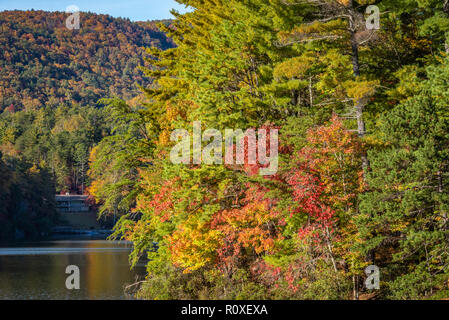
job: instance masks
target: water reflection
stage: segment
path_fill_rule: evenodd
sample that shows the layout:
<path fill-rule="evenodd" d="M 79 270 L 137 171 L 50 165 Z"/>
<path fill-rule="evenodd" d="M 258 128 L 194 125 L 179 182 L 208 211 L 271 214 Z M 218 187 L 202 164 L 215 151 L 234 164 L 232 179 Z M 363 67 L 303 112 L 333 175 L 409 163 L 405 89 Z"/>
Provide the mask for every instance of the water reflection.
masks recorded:
<path fill-rule="evenodd" d="M 143 262 L 131 271 L 128 258 L 131 248 L 130 242 L 112 242 L 103 240 L 86 239 L 82 240 L 60 240 L 32 243 L 23 243 L 5 246 L 0 245 L 0 299 L 120 299 L 130 298 L 124 295 L 124 287 L 144 277 L 145 270 Z M 81 280 L 81 290 L 66 290 L 65 282 L 68 275 L 64 273 L 67 265 L 75 265 L 80 268 Z"/>

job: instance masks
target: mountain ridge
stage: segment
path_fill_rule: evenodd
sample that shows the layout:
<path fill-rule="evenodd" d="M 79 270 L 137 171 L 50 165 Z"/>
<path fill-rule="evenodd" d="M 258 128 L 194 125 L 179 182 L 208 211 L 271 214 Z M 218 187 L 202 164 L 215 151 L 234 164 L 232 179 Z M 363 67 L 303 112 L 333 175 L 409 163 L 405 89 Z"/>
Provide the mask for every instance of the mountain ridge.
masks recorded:
<path fill-rule="evenodd" d="M 127 100 L 139 94 L 138 85 L 148 85 L 149 81 L 138 68 L 144 64 L 144 48 L 154 46 L 163 49 L 174 47 L 173 42 L 157 27 L 156 23 L 170 23 L 170 20 L 163 21 L 133 22 L 124 18 L 115 18 L 109 15 L 80 12 L 80 30 L 69 30 L 65 25 L 65 21 L 70 14 L 59 12 L 49 12 L 40 10 L 18 11 L 0 11 L 0 112 L 6 109 L 12 112 L 25 109 L 38 109 L 46 105 L 55 106 L 62 104 L 67 105 L 94 105 L 100 98 L 117 97 Z"/>

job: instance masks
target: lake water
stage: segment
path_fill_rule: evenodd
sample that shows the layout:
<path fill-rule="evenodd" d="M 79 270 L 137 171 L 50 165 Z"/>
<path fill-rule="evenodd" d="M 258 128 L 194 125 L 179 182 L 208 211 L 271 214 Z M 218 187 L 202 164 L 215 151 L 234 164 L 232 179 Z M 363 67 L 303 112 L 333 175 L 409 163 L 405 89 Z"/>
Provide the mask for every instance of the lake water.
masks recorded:
<path fill-rule="evenodd" d="M 31 299 L 48 300 L 84 299 L 93 300 L 114 300 L 131 298 L 124 291 L 124 287 L 144 278 L 146 268 L 142 262 L 131 271 L 128 258 L 131 248 L 130 243 L 118 241 L 114 242 L 89 238 L 64 239 L 35 242 L 26 242 L 10 244 L 0 244 L 0 300 L 8 299 L 25 300 Z M 69 265 L 78 266 L 80 271 L 80 290 L 68 290 L 65 283 L 67 278 L 66 269 Z"/>

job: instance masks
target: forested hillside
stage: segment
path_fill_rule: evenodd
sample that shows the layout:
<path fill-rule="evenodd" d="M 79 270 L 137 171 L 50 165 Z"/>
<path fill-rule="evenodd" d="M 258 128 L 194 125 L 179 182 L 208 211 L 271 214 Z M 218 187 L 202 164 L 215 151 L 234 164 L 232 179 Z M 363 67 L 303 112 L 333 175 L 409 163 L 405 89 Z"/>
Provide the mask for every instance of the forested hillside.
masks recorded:
<path fill-rule="evenodd" d="M 143 65 L 143 48 L 153 46 L 164 49 L 174 46 L 158 28 L 154 22 L 133 23 L 129 20 L 113 18 L 109 16 L 89 13 L 80 13 L 80 30 L 69 30 L 65 25 L 65 21 L 69 15 L 65 13 L 52 13 L 41 11 L 0 11 L 0 112 L 7 107 L 12 111 L 36 109 L 44 106 L 71 105 L 95 105 L 98 99 L 117 96 L 127 100 L 134 97 L 138 89 L 136 84 L 144 84 L 142 74 L 138 67 Z"/>
<path fill-rule="evenodd" d="M 139 67 L 146 65 L 143 58 L 146 47 L 156 47 L 162 50 L 173 47 L 173 43 L 160 31 L 155 22 L 145 22 L 133 23 L 128 20 L 81 12 L 81 29 L 71 31 L 64 25 L 68 14 L 37 11 L 0 11 L 0 195 L 0 239 L 19 237 L 35 237 L 46 233 L 57 220 L 54 199 L 55 193 L 86 193 L 90 183 L 88 175 L 90 153 L 97 144 L 112 133 L 116 123 L 105 103 L 99 103 L 99 99 L 117 97 L 138 106 L 139 85 L 151 86 L 151 79 L 145 78 Z"/>
<path fill-rule="evenodd" d="M 144 63 L 139 45 L 151 45 L 141 38 L 145 26 L 100 16 L 84 15 L 87 28 L 74 32 L 52 27 L 29 29 L 19 37 L 20 50 L 13 55 L 7 50 L 1 62 L 11 66 L 2 85 L 5 110 L 0 121 L 3 160 L 0 164 L 2 198 L 13 211 L 0 209 L 0 218 L 19 226 L 24 207 L 11 205 L 14 186 L 21 185 L 22 174 L 44 184 L 49 174 L 58 191 L 89 191 L 101 207 L 100 214 L 121 215 L 113 235 L 135 244 L 130 259 L 136 265 L 142 255 L 148 257 L 146 280 L 139 284 L 138 297 L 149 299 L 449 299 L 449 5 L 443 0 L 177 0 L 193 9 L 160 27 L 175 43 L 150 48 Z M 51 58 L 27 59 L 39 53 L 41 34 L 54 29 L 54 37 L 64 40 Z M 140 63 L 152 84 L 144 87 L 145 103 L 134 99 L 125 83 L 142 82 L 142 74 L 130 72 Z M 249 130 L 239 146 L 226 140 L 227 130 Z M 69 66 L 58 83 L 51 83 L 53 67 L 60 71 L 60 65 Z M 96 29 L 120 29 L 113 39 Z M 16 40 L 15 18 L 11 18 L 7 28 Z M 137 29 L 135 48 L 124 45 Z M 118 97 L 101 101 L 102 109 L 94 106 L 98 97 Z M 373 269 L 378 281 L 367 282 L 370 276 Z M 46 201 L 37 201 L 36 208 L 44 208 Z M 47 199 L 40 192 L 34 199 Z M 36 209 L 31 216 L 40 216 Z M 233 158 L 239 151 L 241 159 Z"/>
<path fill-rule="evenodd" d="M 49 233 L 51 227 L 57 222 L 57 216 L 55 208 L 54 190 L 54 186 L 51 174 L 46 170 L 17 159 L 2 160 L 0 156 L 0 240 L 19 238 L 35 238 Z"/>
<path fill-rule="evenodd" d="M 172 26 L 164 28 L 178 46 L 167 51 L 151 49 L 154 67 L 146 71 L 156 82 L 146 90 L 147 102 L 145 109 L 134 111 L 123 103 L 115 102 L 116 109 L 124 112 L 132 130 L 122 130 L 99 145 L 91 155 L 93 187 L 92 193 L 107 205 L 104 211 L 119 210 L 124 215 L 116 227 L 116 235 L 134 242 L 133 262 L 137 263 L 140 255 L 148 255 L 148 277 L 138 293 L 140 297 L 154 299 L 429 299 L 448 298 L 449 260 L 449 99 L 449 47 L 448 43 L 449 21 L 447 1 L 433 0 L 297 0 L 178 0 L 193 7 L 192 12 L 178 15 Z M 245 161 L 228 163 L 223 152 L 222 138 L 227 129 L 270 129 L 268 137 L 258 144 L 258 156 L 279 145 L 278 170 L 267 175 L 267 161 L 250 161 L 250 139 L 244 146 Z M 366 283 L 368 266 L 379 271 L 379 283 L 372 285 Z M 116 158 L 106 157 L 114 144 L 126 146 Z M 132 183 L 127 175 L 116 175 L 121 165 L 122 171 L 139 177 L 138 183 Z M 188 140 L 197 130 L 205 132 L 202 140 Z M 368 22 L 376 8 L 379 13 L 377 23 Z M 177 151 L 182 151 L 182 160 L 172 161 Z M 187 151 L 178 146 L 182 137 Z"/>

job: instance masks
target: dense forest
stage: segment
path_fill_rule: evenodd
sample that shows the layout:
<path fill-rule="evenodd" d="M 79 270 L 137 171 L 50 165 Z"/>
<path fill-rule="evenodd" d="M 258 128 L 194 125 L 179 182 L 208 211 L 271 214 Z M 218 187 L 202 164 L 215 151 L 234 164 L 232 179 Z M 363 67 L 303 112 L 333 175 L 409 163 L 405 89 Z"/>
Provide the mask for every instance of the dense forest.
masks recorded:
<path fill-rule="evenodd" d="M 0 158 L 0 240 L 4 239 L 36 238 L 48 234 L 51 228 L 57 220 L 55 208 L 54 187 L 51 175 L 47 170 L 33 166 L 26 162 L 16 159 L 9 159 L 5 161 Z"/>
<path fill-rule="evenodd" d="M 35 105 L 15 102 L 56 97 L 61 101 L 62 94 L 50 92 L 54 84 L 39 83 L 31 74 L 19 75 L 16 66 L 6 85 L 1 129 L 3 160 L 0 164 L 1 201 L 11 202 L 8 190 L 21 185 L 21 178 L 50 179 L 58 190 L 86 189 L 101 205 L 100 214 L 120 214 L 113 237 L 129 240 L 135 245 L 130 260 L 136 265 L 142 256 L 148 257 L 147 276 L 136 297 L 151 299 L 449 299 L 449 4 L 441 0 L 176 0 L 192 9 L 183 14 L 173 12 L 176 20 L 158 25 L 175 45 L 147 46 L 146 55 L 139 53 L 131 69 L 140 63 L 147 82 L 137 73 L 129 76 L 130 83 L 142 84 L 143 99 L 137 92 L 134 99 L 115 78 L 123 78 L 128 60 L 110 65 L 102 72 L 96 57 L 84 66 L 100 76 L 101 88 L 118 87 L 107 94 L 89 95 L 90 80 L 82 76 L 75 81 L 62 105 Z M 279 154 L 275 172 L 265 170 L 274 163 L 253 161 L 250 136 L 242 139 L 243 158 L 241 162 L 224 161 L 222 138 L 227 129 L 251 129 L 270 132 L 256 144 L 259 159 L 275 146 Z M 82 27 L 70 41 L 77 47 L 75 37 L 89 56 L 107 48 L 105 43 L 88 50 L 92 29 Z M 188 140 L 187 160 L 172 161 L 180 137 Z M 366 286 L 368 265 L 379 269 L 379 288 Z M 47 203 L 44 194 L 33 193 L 40 203 L 26 214 L 37 217 Z M 207 133 L 198 141 L 187 139 L 198 130 Z M 120 45 L 116 51 L 117 57 L 134 49 Z M 80 57 L 72 55 L 68 64 L 75 70 Z M 93 97 L 93 104 L 76 106 L 88 95 Z M 0 219 L 11 217 L 11 211 L 2 210 Z M 25 91 L 25 83 L 35 85 L 36 91 Z M 32 183 L 20 188 L 25 196 Z M 94 26 L 96 16 L 87 16 Z"/>
<path fill-rule="evenodd" d="M 72 105 L 95 105 L 100 98 L 116 96 L 126 100 L 135 97 L 137 86 L 144 84 L 142 73 L 138 67 L 143 65 L 144 48 L 153 46 L 164 49 L 174 46 L 158 28 L 154 22 L 133 23 L 129 20 L 112 18 L 111 16 L 86 13 L 80 14 L 80 23 L 83 27 L 78 30 L 70 30 L 64 25 L 68 15 L 64 13 L 50 13 L 42 11 L 5 11 L 0 13 L 0 111 L 8 107 L 11 111 L 32 110 L 45 106 Z"/>
<path fill-rule="evenodd" d="M 110 206 L 104 210 L 118 210 L 125 214 L 116 226 L 116 235 L 134 242 L 133 263 L 143 254 L 149 257 L 147 280 L 140 287 L 138 297 L 153 299 L 448 299 L 449 259 L 449 112 L 448 108 L 449 76 L 449 5 L 443 0 L 222 0 L 178 0 L 192 8 L 190 12 L 176 15 L 176 21 L 162 29 L 176 42 L 176 48 L 148 50 L 153 67 L 145 72 L 154 80 L 154 86 L 145 89 L 147 101 L 142 109 L 134 110 L 123 102 L 113 102 L 131 126 L 98 148 L 91 156 L 93 186 L 92 193 Z M 279 136 L 279 168 L 275 174 L 264 174 L 267 162 L 250 162 L 250 139 L 244 145 L 244 163 L 224 164 L 220 141 L 211 148 L 210 141 L 220 140 L 226 129 L 270 129 L 268 140 L 262 140 L 262 154 Z M 202 143 L 189 140 L 186 161 L 172 161 L 173 150 L 179 151 L 179 128 L 195 136 L 195 122 L 205 133 Z M 122 138 L 127 150 L 115 161 L 106 158 L 108 148 Z M 380 273 L 379 288 L 367 286 L 367 267 L 375 265 Z M 127 174 L 138 172 L 138 183 L 130 183 L 129 175 L 114 175 L 121 163 Z M 219 152 L 212 162 L 207 162 L 210 151 Z M 199 162 L 196 148 L 204 148 Z M 109 170 L 98 171 L 103 162 Z"/>
<path fill-rule="evenodd" d="M 84 13 L 80 14 L 82 29 L 70 30 L 65 27 L 66 14 L 37 11 L 0 11 L 0 94 L 1 98 L 0 109 L 0 194 L 0 239 L 19 237 L 34 237 L 46 234 L 57 219 L 54 200 L 55 193 L 71 193 L 86 194 L 90 183 L 88 174 L 90 153 L 94 147 L 113 132 L 117 122 L 110 114 L 109 101 L 100 99 L 119 97 L 135 107 L 139 104 L 139 85 L 151 85 L 150 79 L 144 77 L 139 67 L 146 65 L 143 59 L 145 47 L 170 48 L 174 45 L 153 22 L 132 23 L 128 20 L 113 18 L 109 16 Z M 158 22 L 169 25 L 169 21 Z"/>

